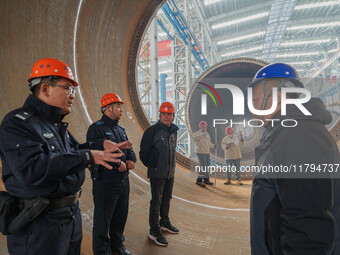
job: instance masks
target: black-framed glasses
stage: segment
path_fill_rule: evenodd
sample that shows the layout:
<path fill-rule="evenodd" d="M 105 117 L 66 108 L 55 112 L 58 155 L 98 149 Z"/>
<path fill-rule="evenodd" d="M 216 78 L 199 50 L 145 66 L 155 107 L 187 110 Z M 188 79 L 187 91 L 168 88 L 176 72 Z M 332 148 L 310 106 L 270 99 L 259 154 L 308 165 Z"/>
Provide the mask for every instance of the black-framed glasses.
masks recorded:
<path fill-rule="evenodd" d="M 68 89 L 68 95 L 71 96 L 71 95 L 74 96 L 76 95 L 76 89 L 73 87 L 69 85 L 59 85 L 53 84 L 49 84 L 47 85 L 61 87 L 67 89 Z"/>

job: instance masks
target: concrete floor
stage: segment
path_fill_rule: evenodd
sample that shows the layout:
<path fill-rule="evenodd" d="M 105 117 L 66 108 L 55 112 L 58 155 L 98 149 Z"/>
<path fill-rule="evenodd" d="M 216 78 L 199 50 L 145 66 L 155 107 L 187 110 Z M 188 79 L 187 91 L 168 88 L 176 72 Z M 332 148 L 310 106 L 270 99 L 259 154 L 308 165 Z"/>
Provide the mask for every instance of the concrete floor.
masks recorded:
<path fill-rule="evenodd" d="M 137 155 L 142 132 L 148 124 L 138 100 L 135 84 L 135 64 L 139 43 L 152 16 L 162 4 L 163 0 L 90 0 L 83 1 L 55 0 L 0 0 L 0 120 L 9 111 L 21 106 L 29 93 L 26 81 L 33 63 L 39 59 L 49 57 L 63 60 L 71 67 L 80 84 L 77 96 L 71 113 L 66 119 L 70 124 L 71 133 L 80 141 L 84 141 L 86 132 L 89 125 L 100 118 L 100 99 L 103 94 L 111 92 L 118 93 L 125 102 L 124 109 L 125 113 L 121 122 L 134 145 Z M 130 176 L 131 183 L 130 210 L 125 233 L 126 237 L 126 246 L 135 254 L 215 254 L 241 255 L 250 254 L 249 241 L 249 201 L 251 182 L 247 181 L 244 186 L 224 186 L 222 180 L 218 180 L 216 186 L 210 187 L 204 189 L 195 185 L 195 180 L 186 169 L 180 167 L 186 163 L 178 156 L 178 164 L 170 216 L 174 225 L 180 229 L 180 235 L 166 235 L 170 245 L 166 248 L 159 247 L 147 239 L 148 229 L 148 211 L 150 196 L 150 190 L 146 177 L 146 168 L 140 163 L 136 163 L 136 169 Z M 91 191 L 91 181 L 88 177 L 83 187 L 84 191 L 80 201 L 83 214 L 84 237 L 82 250 L 84 254 L 91 254 L 91 234 L 93 207 Z M 7 254 L 6 238 L 0 234 L 0 255 Z"/>
<path fill-rule="evenodd" d="M 3 34 L 0 38 L 0 120 L 9 111 L 21 106 L 29 93 L 26 81 L 33 63 L 38 59 L 48 57 L 60 59 L 67 63 L 79 79 L 80 87 L 71 113 L 66 119 L 69 123 L 72 134 L 80 141 L 84 141 L 87 129 L 90 124 L 100 118 L 100 99 L 103 94 L 110 92 L 118 93 L 125 102 L 124 109 L 125 113 L 120 124 L 126 128 L 130 140 L 134 143 L 137 154 L 143 129 L 148 125 L 142 109 L 135 106 L 139 104 L 135 87 L 135 58 L 138 53 L 138 44 L 150 19 L 162 2 L 161 0 L 88 0 L 84 1 L 54 0 L 47 1 L 43 0 L 0 0 L 0 30 Z M 169 246 L 162 249 L 148 240 L 148 211 L 150 196 L 150 188 L 146 182 L 146 168 L 138 162 L 135 173 L 145 181 L 131 174 L 130 212 L 126 228 L 126 246 L 135 254 L 249 254 L 249 211 L 242 212 L 210 208 L 199 205 L 199 203 L 226 208 L 249 209 L 249 198 L 250 182 L 241 187 L 233 185 L 227 187 L 219 180 L 216 186 L 203 189 L 194 184 L 195 180 L 188 171 L 178 166 L 176 172 L 176 178 L 170 216 L 173 222 L 180 230 L 179 236 L 167 235 Z M 92 254 L 91 245 L 92 240 L 91 235 L 93 207 L 91 191 L 91 181 L 88 177 L 83 187 L 84 191 L 81 200 L 84 228 L 83 254 Z M 6 241 L 5 236 L 0 236 L 0 254 L 7 254 Z"/>
<path fill-rule="evenodd" d="M 243 186 L 232 184 L 227 186 L 223 184 L 224 180 L 218 179 L 216 185 L 202 188 L 195 184 L 195 180 L 189 172 L 181 167 L 177 167 L 173 198 L 171 204 L 170 217 L 174 225 L 180 229 L 179 235 L 164 234 L 169 242 L 168 248 L 160 247 L 148 239 L 147 235 L 149 230 L 148 221 L 148 215 L 150 196 L 150 188 L 145 175 L 146 169 L 141 167 L 130 173 L 130 180 L 131 186 L 129 214 L 125 234 L 126 238 L 125 245 L 135 254 L 182 254 L 186 255 L 197 254 L 232 254 L 239 255 L 250 254 L 249 237 L 249 201 L 251 181 L 245 180 Z M 87 176 L 81 201 L 84 235 L 82 246 L 82 254 L 92 254 L 92 240 L 91 236 L 93 215 L 93 205 L 91 193 L 91 179 Z M 0 254 L 7 254 L 6 243 L 6 236 L 0 235 Z M 3 189 L 2 183 L 0 188 Z"/>
<path fill-rule="evenodd" d="M 125 245 L 130 248 L 134 254 L 229 254 L 250 254 L 249 243 L 249 199 L 251 182 L 247 180 L 243 186 L 232 185 L 228 186 L 223 185 L 223 180 L 217 180 L 217 185 L 206 188 L 202 188 L 196 185 L 193 180 L 188 178 L 188 172 L 178 168 L 176 173 L 176 177 L 173 198 L 171 204 L 170 217 L 174 225 L 180 229 L 180 233 L 177 235 L 166 234 L 169 244 L 167 248 L 159 247 L 147 238 L 149 229 L 148 222 L 148 213 L 150 197 L 150 186 L 133 174 L 130 175 L 131 188 L 129 216 L 125 232 L 126 240 Z M 83 209 L 83 219 L 85 232 L 90 233 L 92 226 L 92 208 L 87 207 Z M 144 179 L 142 168 L 136 173 Z M 85 247 L 89 248 L 88 242 Z M 84 252 L 88 250 L 83 247 Z M 241 211 L 236 211 L 239 209 L 244 209 Z"/>

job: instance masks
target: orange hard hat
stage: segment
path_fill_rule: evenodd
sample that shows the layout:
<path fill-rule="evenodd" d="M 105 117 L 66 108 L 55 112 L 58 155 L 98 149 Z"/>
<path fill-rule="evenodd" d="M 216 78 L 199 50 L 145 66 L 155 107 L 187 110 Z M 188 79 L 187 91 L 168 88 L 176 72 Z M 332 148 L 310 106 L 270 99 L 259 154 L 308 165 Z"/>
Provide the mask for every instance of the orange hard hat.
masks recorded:
<path fill-rule="evenodd" d="M 76 87 L 78 84 L 75 80 L 72 73 L 71 69 L 63 62 L 59 60 L 51 58 L 45 58 L 39 60 L 33 65 L 28 82 L 31 82 L 32 79 L 37 78 L 49 76 L 59 76 L 68 79 L 72 81 L 72 85 Z"/>
<path fill-rule="evenodd" d="M 199 127 L 206 126 L 207 126 L 207 122 L 206 121 L 202 121 L 199 123 Z"/>
<path fill-rule="evenodd" d="M 104 107 L 110 104 L 115 103 L 119 103 L 124 104 L 124 103 L 119 96 L 120 95 L 118 95 L 114 93 L 107 93 L 109 94 L 105 94 L 101 99 L 101 107 Z"/>
<path fill-rule="evenodd" d="M 233 134 L 233 128 L 231 127 L 227 127 L 226 130 L 226 134 Z"/>
<path fill-rule="evenodd" d="M 160 107 L 159 110 L 159 112 L 166 113 L 175 113 L 175 108 L 173 104 L 169 102 L 163 102 Z"/>

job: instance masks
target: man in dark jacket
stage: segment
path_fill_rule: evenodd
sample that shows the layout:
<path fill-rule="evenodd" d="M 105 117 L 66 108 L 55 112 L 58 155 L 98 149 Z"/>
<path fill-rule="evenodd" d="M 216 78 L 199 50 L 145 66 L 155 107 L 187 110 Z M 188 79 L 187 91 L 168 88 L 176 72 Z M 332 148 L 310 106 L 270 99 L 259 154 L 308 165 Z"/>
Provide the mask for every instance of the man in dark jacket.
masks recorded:
<path fill-rule="evenodd" d="M 49 254 L 53 255 L 80 254 L 82 235 L 81 216 L 79 206 L 80 189 L 85 179 L 85 168 L 95 163 L 110 167 L 107 162 L 120 162 L 121 153 L 111 153 L 119 148 L 110 141 L 100 141 L 102 149 L 112 147 L 103 151 L 93 150 L 95 146 L 91 143 L 79 144 L 67 129 L 68 123 L 62 121 L 65 115 L 71 112 L 72 103 L 75 97 L 75 88 L 79 84 L 74 80 L 70 68 L 61 61 L 51 58 L 38 60 L 34 65 L 28 82 L 33 95 L 28 96 L 23 106 L 7 114 L 3 120 L 0 129 L 0 154 L 2 162 L 2 178 L 8 193 L 19 199 L 19 209 L 28 214 L 34 214 L 35 218 L 20 230 L 19 229 L 7 236 L 7 244 L 9 253 L 14 255 L 31 254 Z M 41 198 L 47 198 L 49 202 L 47 208 L 38 215 L 33 212 L 37 209 L 37 205 L 46 200 Z"/>
<path fill-rule="evenodd" d="M 291 166 L 291 171 L 272 173 L 257 172 L 252 185 L 250 220 L 251 228 L 251 247 L 252 255 L 284 254 L 332 254 L 334 242 L 334 231 L 335 223 L 331 212 L 333 195 L 331 173 L 329 169 L 339 163 L 339 153 L 336 143 L 327 130 L 325 125 L 331 122 L 331 116 L 320 99 L 314 98 L 302 105 L 312 114 L 308 116 L 301 112 L 299 108 L 294 105 L 287 105 L 287 116 L 281 113 L 281 88 L 286 87 L 303 87 L 294 68 L 285 64 L 277 63 L 262 68 L 256 75 L 252 84 L 254 109 L 265 110 L 271 108 L 273 99 L 272 94 L 272 88 L 278 88 L 278 103 L 276 109 L 272 114 L 261 117 L 255 115 L 255 117 L 264 121 L 265 129 L 260 145 L 255 149 L 255 154 L 257 166 L 283 166 L 287 169 Z M 318 166 L 323 164 L 327 164 L 328 169 L 322 174 L 307 169 L 307 164 Z M 295 120 L 297 125 L 293 127 L 284 127 L 280 122 L 286 119 Z M 294 94 L 288 94 L 290 99 L 298 97 Z M 275 118 L 275 122 L 267 121 Z M 338 250 L 333 254 L 339 254 Z M 289 124 L 294 126 L 295 122 Z M 337 214 L 333 217 L 339 218 Z M 334 206 L 338 206 L 338 201 Z"/>
<path fill-rule="evenodd" d="M 94 213 L 93 234 L 93 251 L 95 255 L 111 255 L 111 253 L 117 253 L 120 255 L 128 255 L 132 253 L 123 245 L 124 238 L 123 234 L 128 214 L 129 196 L 129 180 L 128 175 L 130 170 L 134 169 L 134 164 L 136 161 L 135 153 L 132 149 L 132 143 L 130 143 L 124 129 L 118 123 L 122 116 L 123 110 L 122 106 L 124 103 L 118 95 L 113 93 L 108 93 L 103 96 L 101 100 L 101 110 L 103 114 L 102 118 L 90 126 L 87 133 L 87 141 L 101 144 L 100 141 L 109 140 L 118 144 L 118 146 L 124 154 L 120 162 L 111 164 L 113 171 L 101 166 L 96 166 L 91 169 L 93 182 Z"/>
<path fill-rule="evenodd" d="M 180 231 L 170 223 L 169 214 L 170 204 L 170 200 L 172 197 L 172 193 L 174 181 L 175 163 L 175 155 L 177 140 L 177 133 L 178 127 L 172 123 L 174 119 L 175 109 L 173 105 L 168 102 L 164 102 L 160 107 L 160 118 L 158 122 L 147 129 L 144 133 L 141 141 L 140 152 L 140 158 L 144 165 L 148 167 L 148 177 L 150 178 L 152 198 L 150 202 L 149 222 L 150 228 L 149 238 L 155 241 L 155 243 L 161 246 L 166 246 L 168 243 L 164 236 L 162 235 L 161 230 L 167 231 L 173 234 L 177 234 Z"/>

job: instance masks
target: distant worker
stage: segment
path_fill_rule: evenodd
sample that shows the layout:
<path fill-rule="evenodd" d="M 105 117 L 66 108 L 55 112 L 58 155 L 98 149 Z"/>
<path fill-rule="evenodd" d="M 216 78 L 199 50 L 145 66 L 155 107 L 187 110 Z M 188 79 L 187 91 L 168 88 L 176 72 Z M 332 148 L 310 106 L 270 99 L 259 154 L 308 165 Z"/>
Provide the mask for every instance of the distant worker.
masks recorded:
<path fill-rule="evenodd" d="M 140 150 L 140 158 L 144 165 L 148 167 L 148 177 L 150 178 L 151 188 L 151 194 L 152 198 L 150 202 L 149 224 L 150 228 L 149 238 L 157 244 L 161 246 L 166 246 L 168 243 L 161 230 L 174 234 L 178 234 L 179 230 L 171 224 L 169 217 L 170 201 L 172 197 L 172 193 L 174 181 L 174 177 L 176 162 L 175 156 L 177 140 L 177 132 L 179 128 L 174 123 L 175 107 L 169 102 L 165 102 L 161 104 L 159 111 L 159 121 L 147 129 L 144 133 L 141 141 Z"/>
<path fill-rule="evenodd" d="M 242 155 L 240 150 L 240 146 L 244 145 L 244 139 L 241 131 L 240 131 L 238 136 L 234 135 L 233 128 L 231 127 L 227 127 L 226 130 L 226 135 L 227 135 L 222 141 L 221 145 L 224 150 L 225 150 L 225 158 L 227 166 L 226 181 L 224 184 L 227 185 L 231 184 L 231 173 L 234 172 L 236 173 L 236 178 L 238 186 L 239 185 L 243 185 L 242 180 L 241 182 L 240 166 L 240 162 L 242 158 Z"/>
<path fill-rule="evenodd" d="M 208 168 L 210 165 L 210 149 L 215 147 L 215 145 L 211 143 L 210 135 L 207 131 L 207 123 L 204 121 L 200 121 L 199 126 L 200 130 L 195 132 L 192 137 L 196 145 L 197 155 L 199 160 L 200 168 L 196 182 L 196 184 L 202 187 L 205 187 L 207 183 L 207 185 L 214 185 L 212 184 L 214 183 L 209 180 L 209 172 Z"/>
<path fill-rule="evenodd" d="M 118 146 L 124 154 L 120 162 L 110 164 L 113 169 L 112 171 L 102 166 L 95 166 L 91 168 L 93 184 L 94 214 L 93 231 L 93 251 L 95 255 L 117 253 L 120 255 L 128 255 L 132 253 L 123 245 L 124 238 L 123 234 L 128 214 L 130 188 L 128 175 L 130 170 L 134 169 L 134 165 L 136 161 L 135 153 L 132 149 L 132 145 L 129 141 L 124 128 L 118 124 L 122 116 L 124 103 L 118 95 L 114 93 L 107 93 L 101 99 L 101 106 L 102 118 L 90 126 L 87 133 L 87 141 L 92 142 L 102 141 L 106 139 L 118 144 Z"/>
<path fill-rule="evenodd" d="M 89 167 L 94 164 L 105 166 L 112 169 L 108 162 L 120 162 L 121 153 L 111 153 L 118 150 L 118 146 L 104 139 L 95 143 L 79 144 L 67 129 L 69 123 L 63 122 L 64 117 L 70 113 L 78 84 L 74 79 L 70 68 L 60 60 L 49 58 L 39 60 L 34 64 L 28 81 L 32 95 L 28 96 L 23 106 L 7 114 L 3 120 L 0 129 L 0 154 L 2 162 L 2 178 L 8 193 L 18 199 L 19 210 L 24 213 L 23 217 L 18 217 L 17 226 L 7 238 L 7 245 L 9 253 L 13 255 L 32 254 L 67 255 L 80 255 L 82 236 L 82 219 L 79 207 L 79 200 L 81 193 L 81 187 L 85 179 L 85 168 Z M 100 150 L 93 149 L 100 145 Z"/>

